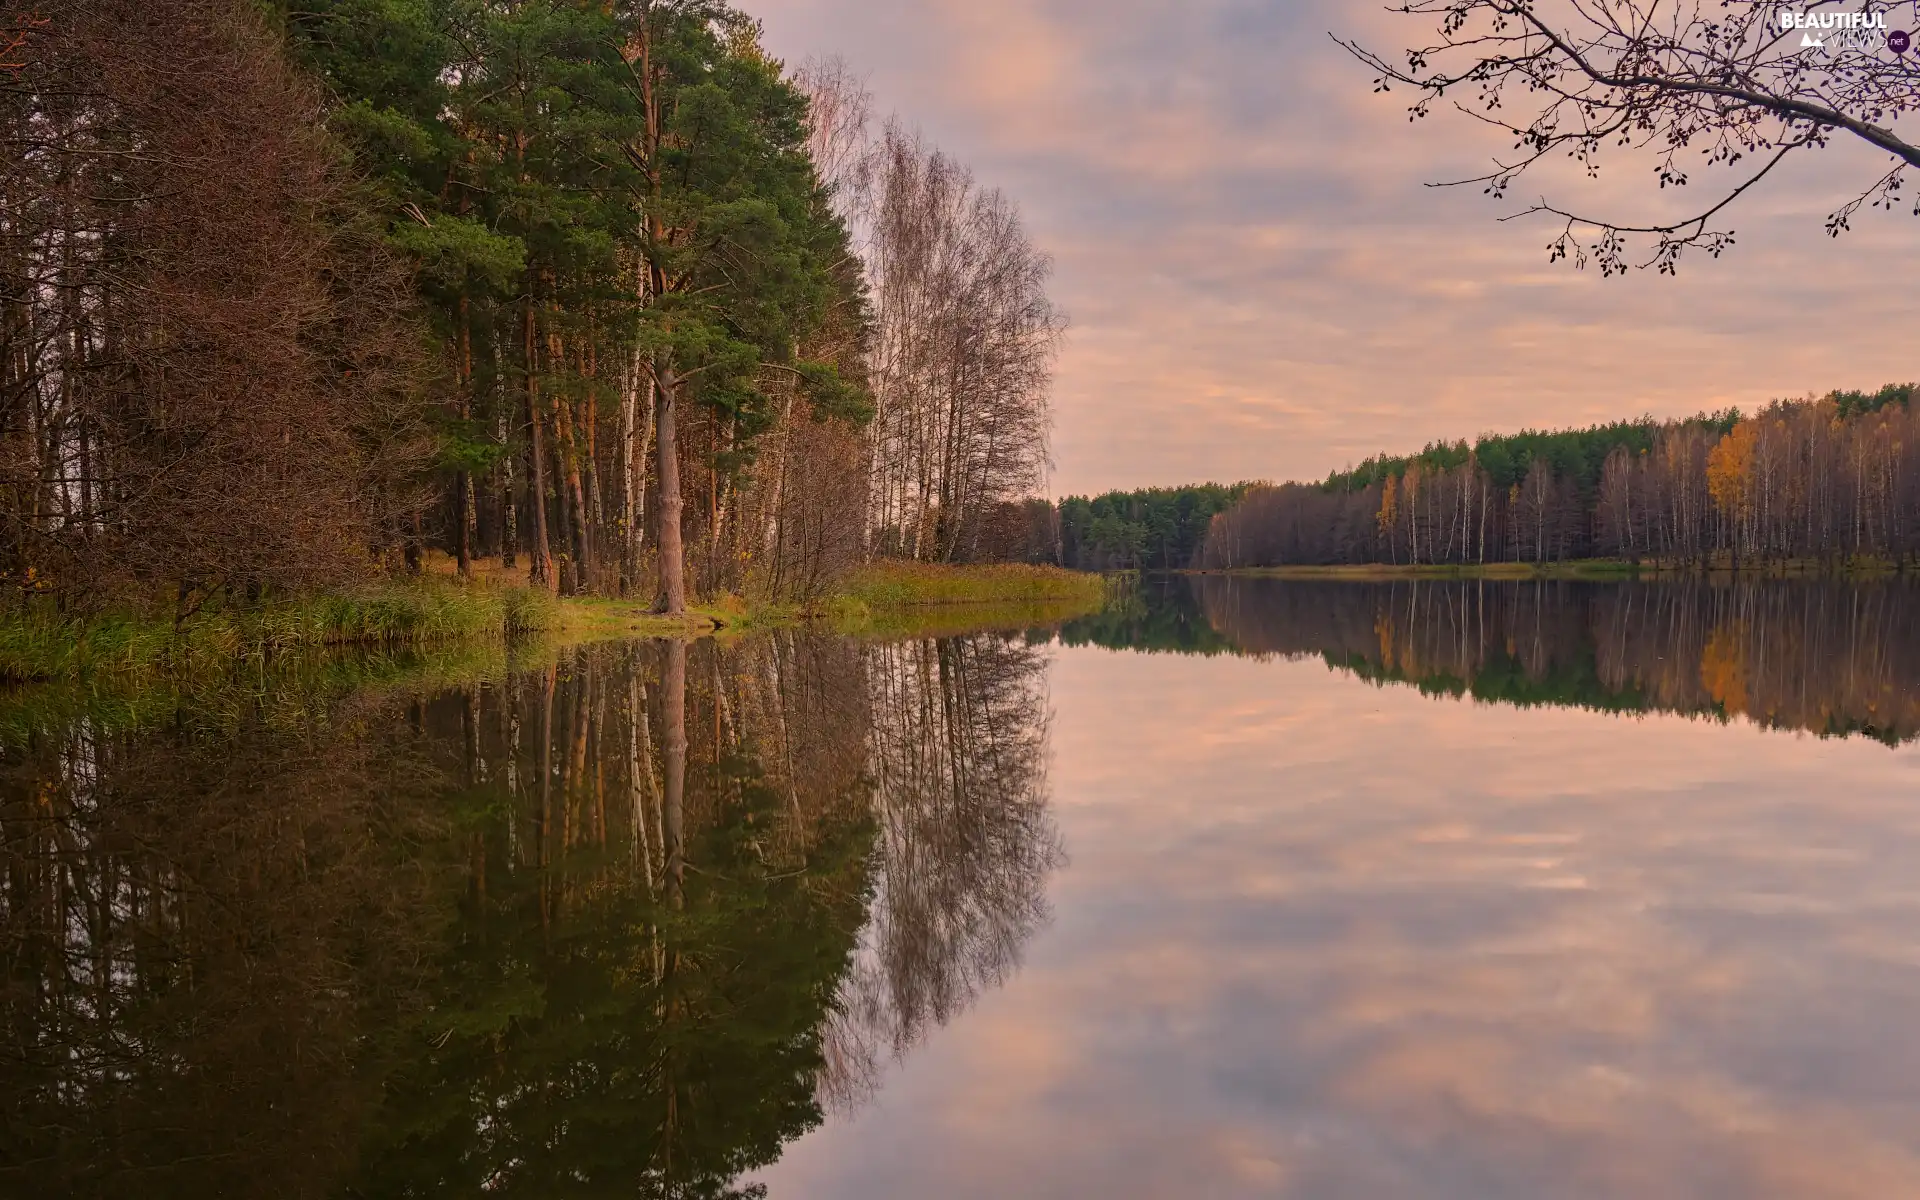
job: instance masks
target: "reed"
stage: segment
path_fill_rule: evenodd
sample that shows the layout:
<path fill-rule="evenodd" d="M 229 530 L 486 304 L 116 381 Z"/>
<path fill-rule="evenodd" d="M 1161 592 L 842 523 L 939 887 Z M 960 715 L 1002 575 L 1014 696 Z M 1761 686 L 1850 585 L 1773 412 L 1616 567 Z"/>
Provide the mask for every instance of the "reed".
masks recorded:
<path fill-rule="evenodd" d="M 382 584 L 351 593 L 293 598 L 252 605 L 204 608 L 178 621 L 155 614 L 108 612 L 81 619 L 29 607 L 0 618 L 0 681 L 13 682 L 87 678 L 104 674 L 140 676 L 222 669 L 236 662 L 266 662 L 321 649 L 347 647 L 393 648 L 469 640 L 494 640 L 563 628 L 568 623 L 564 607 L 544 593 L 527 589 L 460 585 L 430 579 Z"/>

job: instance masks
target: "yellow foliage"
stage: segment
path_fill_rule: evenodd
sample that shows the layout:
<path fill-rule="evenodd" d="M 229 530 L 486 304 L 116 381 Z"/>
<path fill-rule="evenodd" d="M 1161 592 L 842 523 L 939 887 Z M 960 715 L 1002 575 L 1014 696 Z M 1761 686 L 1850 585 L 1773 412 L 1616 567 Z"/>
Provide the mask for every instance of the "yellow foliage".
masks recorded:
<path fill-rule="evenodd" d="M 1758 433 L 1757 423 L 1741 421 L 1713 447 L 1707 459 L 1707 477 L 1710 494 L 1723 513 L 1734 517 L 1748 504 L 1747 494 L 1752 477 L 1754 456 Z"/>
<path fill-rule="evenodd" d="M 1723 625 L 1714 630 L 1702 652 L 1700 672 L 1702 684 L 1727 715 L 1744 714 L 1747 710 L 1746 682 L 1743 657 L 1740 648 L 1746 640 L 1746 630 L 1738 625 L 1731 627 Z"/>

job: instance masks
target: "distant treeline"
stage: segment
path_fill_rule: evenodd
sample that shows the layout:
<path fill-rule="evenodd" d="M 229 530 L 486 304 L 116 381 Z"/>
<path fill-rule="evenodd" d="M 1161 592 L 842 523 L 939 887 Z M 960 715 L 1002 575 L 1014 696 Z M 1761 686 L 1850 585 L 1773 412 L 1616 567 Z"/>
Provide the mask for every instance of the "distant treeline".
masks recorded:
<path fill-rule="evenodd" d="M 1211 526 L 1194 563 L 1207 568 L 1383 563 L 1417 564 L 1556 561 L 1601 556 L 1691 564 L 1813 558 L 1831 563 L 1860 555 L 1904 562 L 1920 551 L 1920 417 L 1912 403 L 1918 386 L 1910 383 L 1772 404 L 1749 418 L 1734 410 L 1661 423 L 1650 418 L 1573 430 L 1483 436 L 1475 442 L 1433 443 L 1416 456 L 1377 457 L 1319 483 L 1253 487 Z"/>
<path fill-rule="evenodd" d="M 1079 570 L 1179 570 L 1191 566 L 1205 541 L 1215 517 L 1230 510 L 1253 485 L 1208 483 L 1181 487 L 1112 491 L 1095 496 L 1068 496 L 1056 503 L 1045 500 L 1001 504 L 986 518 L 986 534 L 977 542 L 976 560 L 1051 563 Z"/>

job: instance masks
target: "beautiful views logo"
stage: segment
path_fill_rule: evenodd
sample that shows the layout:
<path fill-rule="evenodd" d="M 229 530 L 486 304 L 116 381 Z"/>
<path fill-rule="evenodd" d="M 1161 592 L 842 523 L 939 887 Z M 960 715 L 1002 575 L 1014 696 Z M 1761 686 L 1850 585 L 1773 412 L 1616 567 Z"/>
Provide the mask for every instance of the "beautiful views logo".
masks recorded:
<path fill-rule="evenodd" d="M 1778 18 L 1782 32 L 1799 31 L 1801 49 L 1817 49 L 1832 53 L 1847 49 L 1871 51 L 1883 45 L 1897 54 L 1904 53 L 1911 45 L 1911 36 L 1904 30 L 1887 31 L 1885 13 L 1783 11 Z"/>

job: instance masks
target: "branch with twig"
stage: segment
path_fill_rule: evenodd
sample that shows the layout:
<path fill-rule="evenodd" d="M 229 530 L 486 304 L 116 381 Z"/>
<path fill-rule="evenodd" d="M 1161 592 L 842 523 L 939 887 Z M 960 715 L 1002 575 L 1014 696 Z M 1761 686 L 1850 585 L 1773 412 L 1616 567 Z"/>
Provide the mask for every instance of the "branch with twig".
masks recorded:
<path fill-rule="evenodd" d="M 1563 222 L 1560 235 L 1547 244 L 1550 257 L 1614 274 L 1635 266 L 1673 274 L 1683 250 L 1698 248 L 1716 257 L 1733 244 L 1733 232 L 1715 220 L 1795 152 L 1820 149 L 1842 134 L 1891 155 L 1890 168 L 1828 216 L 1827 230 L 1836 237 L 1862 207 L 1893 207 L 1909 168 L 1920 167 L 1920 145 L 1896 124 L 1920 112 L 1920 56 L 1904 56 L 1866 36 L 1811 50 L 1792 40 L 1780 15 L 1829 9 L 1830 0 L 1792 6 L 1779 0 L 1557 0 L 1410 0 L 1392 11 L 1438 18 L 1437 41 L 1406 51 L 1404 66 L 1345 38 L 1332 39 L 1376 72 L 1376 92 L 1404 85 L 1417 90 L 1409 119 L 1426 118 L 1438 102 L 1513 136 L 1518 156 L 1495 159 L 1491 170 L 1435 186 L 1478 185 L 1498 199 L 1542 162 L 1568 158 L 1590 178 L 1597 177 L 1603 152 L 1651 152 L 1659 189 L 1687 187 L 1696 154 L 1706 169 L 1734 169 L 1751 157 L 1765 160 L 1708 205 L 1680 219 L 1645 221 L 1586 214 L 1543 199 L 1503 220 L 1545 214 Z M 1920 24 L 1916 0 L 1867 0 L 1856 20 L 1875 31 L 1900 27 L 1903 12 Z M 1628 247 L 1635 238 L 1653 238 L 1651 254 L 1635 257 Z"/>
<path fill-rule="evenodd" d="M 29 64 L 25 52 L 29 41 L 36 33 L 50 25 L 52 19 L 40 16 L 37 11 L 31 11 L 18 17 L 14 30 L 0 36 L 5 42 L 0 45 L 0 70 L 17 73 Z"/>

